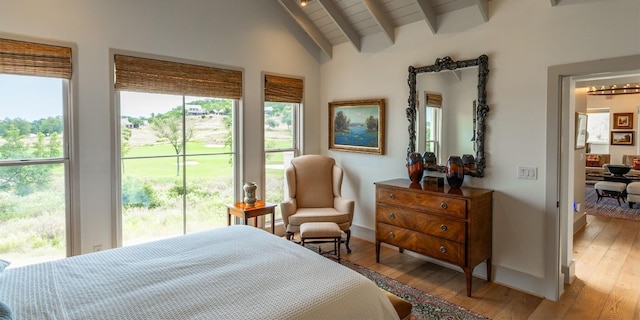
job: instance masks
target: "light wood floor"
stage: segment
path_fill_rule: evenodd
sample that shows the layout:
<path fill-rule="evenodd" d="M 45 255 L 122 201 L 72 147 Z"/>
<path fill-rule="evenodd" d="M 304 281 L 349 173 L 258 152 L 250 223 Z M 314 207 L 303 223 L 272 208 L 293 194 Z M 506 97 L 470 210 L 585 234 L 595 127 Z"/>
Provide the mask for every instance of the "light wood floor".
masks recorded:
<path fill-rule="evenodd" d="M 463 307 L 494 319 L 640 319 L 640 222 L 588 216 L 588 225 L 574 236 L 574 259 L 576 259 L 576 279 L 572 285 L 565 287 L 565 293 L 557 303 L 494 283 L 488 283 L 474 276 L 472 297 L 467 297 L 465 279 L 463 273 L 436 265 L 383 246 L 381 253 L 381 263 L 375 263 L 375 247 L 373 243 L 352 236 L 351 244 L 352 254 L 347 254 L 343 246 L 342 257 L 358 264 L 364 266 Z"/>

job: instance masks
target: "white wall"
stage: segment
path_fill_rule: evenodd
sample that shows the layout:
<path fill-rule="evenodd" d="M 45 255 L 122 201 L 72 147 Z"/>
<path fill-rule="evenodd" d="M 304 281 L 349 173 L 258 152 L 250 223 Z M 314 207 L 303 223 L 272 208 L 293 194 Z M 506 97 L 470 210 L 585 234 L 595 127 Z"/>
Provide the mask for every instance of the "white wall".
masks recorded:
<path fill-rule="evenodd" d="M 616 164 L 621 164 L 623 155 L 627 155 L 640 154 L 638 150 L 640 144 L 638 141 L 638 120 L 637 113 L 640 106 L 640 94 L 632 94 L 628 95 L 602 96 L 589 95 L 587 98 L 587 108 L 608 108 L 610 113 L 610 131 L 634 131 L 634 145 L 629 146 L 625 145 L 609 145 L 608 147 L 611 158 L 611 163 Z M 633 113 L 633 118 L 634 120 L 632 129 L 613 129 L 613 120 L 614 113 Z"/>
<path fill-rule="evenodd" d="M 319 95 L 319 51 L 276 1 L 230 0 L 205 1 L 201 0 L 174 1 L 138 0 L 68 0 L 50 1 L 28 0 L 0 0 L 0 33 L 70 42 L 77 44 L 77 64 L 73 66 L 77 80 L 79 139 L 79 203 L 81 252 L 91 252 L 94 245 L 101 245 L 106 249 L 115 243 L 112 220 L 115 209 L 112 202 L 113 159 L 111 153 L 111 110 L 109 56 L 110 48 L 244 68 L 243 130 L 242 151 L 244 175 L 240 181 L 261 181 L 262 153 L 262 140 L 261 71 L 305 77 L 305 152 L 319 153 Z"/>
<path fill-rule="evenodd" d="M 328 151 L 347 171 L 342 194 L 356 199 L 355 223 L 360 234 L 372 238 L 375 219 L 374 181 L 408 176 L 404 165 L 408 139 L 405 111 L 408 96 L 407 67 L 433 64 L 437 57 L 450 56 L 456 60 L 475 58 L 482 54 L 489 55 L 488 103 L 491 109 L 488 116 L 486 141 L 487 167 L 485 178 L 465 178 L 465 185 L 494 189 L 494 208 L 493 261 L 496 281 L 526 291 L 543 296 L 558 284 L 550 283 L 556 276 L 547 273 L 556 258 L 554 253 L 545 253 L 545 243 L 553 240 L 547 238 L 545 206 L 547 70 L 550 66 L 640 53 L 640 2 L 636 0 L 617 0 L 553 6 L 547 1 L 509 0 L 491 0 L 490 4 L 490 19 L 487 23 L 471 27 L 463 32 L 444 32 L 433 35 L 423 21 L 396 29 L 396 43 L 390 47 L 384 45 L 384 40 L 379 34 L 364 39 L 362 53 L 357 53 L 349 43 L 335 47 L 333 59 L 321 65 L 321 107 L 334 100 L 348 100 L 381 97 L 387 100 L 387 146 L 386 155 L 380 156 Z M 521 180 L 516 178 L 517 166 L 538 167 L 538 180 Z M 440 30 L 451 30 L 447 16 L 439 21 Z M 327 137 L 327 115 L 322 113 L 322 136 Z M 470 15 L 465 9 L 450 15 Z M 322 150 L 327 150 L 326 139 L 322 138 Z M 483 273 L 482 265 L 475 270 L 478 275 Z"/>

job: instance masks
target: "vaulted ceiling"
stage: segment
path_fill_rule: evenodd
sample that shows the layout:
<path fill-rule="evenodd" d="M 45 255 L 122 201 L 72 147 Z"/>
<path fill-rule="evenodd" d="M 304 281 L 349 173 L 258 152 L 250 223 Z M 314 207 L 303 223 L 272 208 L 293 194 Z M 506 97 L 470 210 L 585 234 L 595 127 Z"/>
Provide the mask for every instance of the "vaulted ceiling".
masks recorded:
<path fill-rule="evenodd" d="M 278 0 L 283 7 L 296 21 L 325 54 L 332 58 L 333 46 L 349 41 L 359 52 L 361 48 L 361 39 L 366 36 L 377 33 L 383 33 L 391 46 L 394 42 L 394 28 L 418 21 L 424 20 L 430 31 L 434 34 L 438 32 L 438 18 L 443 15 L 455 11 L 465 9 L 475 10 L 483 22 L 489 21 L 491 14 L 489 10 L 489 0 L 308 0 L 307 6 L 301 6 L 301 0 Z M 549 0 L 552 7 L 562 3 L 575 0 Z"/>

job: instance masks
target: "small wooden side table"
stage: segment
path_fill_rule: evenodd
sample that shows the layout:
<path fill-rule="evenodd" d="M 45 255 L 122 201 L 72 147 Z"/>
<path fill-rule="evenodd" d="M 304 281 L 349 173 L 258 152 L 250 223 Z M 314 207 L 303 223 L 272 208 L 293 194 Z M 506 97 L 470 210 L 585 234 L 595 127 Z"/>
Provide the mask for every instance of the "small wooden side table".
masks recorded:
<path fill-rule="evenodd" d="M 244 219 L 244 224 L 247 225 L 249 218 L 255 218 L 267 214 L 271 214 L 271 229 L 272 233 L 275 233 L 275 210 L 276 204 L 269 203 L 261 200 L 257 200 L 254 206 L 248 206 L 245 202 L 240 202 L 233 204 L 227 204 L 227 225 L 231 225 L 231 215 Z M 256 221 L 257 224 L 257 218 Z"/>

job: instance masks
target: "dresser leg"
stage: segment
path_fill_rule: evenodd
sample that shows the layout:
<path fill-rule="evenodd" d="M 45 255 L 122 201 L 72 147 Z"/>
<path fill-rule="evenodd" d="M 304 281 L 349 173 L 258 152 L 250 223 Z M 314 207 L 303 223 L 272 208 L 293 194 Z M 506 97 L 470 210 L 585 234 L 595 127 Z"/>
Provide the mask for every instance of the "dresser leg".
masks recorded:
<path fill-rule="evenodd" d="M 472 279 L 472 269 L 466 268 L 464 268 L 465 275 L 466 279 L 467 295 L 469 297 L 471 297 Z"/>
<path fill-rule="evenodd" d="M 381 243 L 380 241 L 376 241 L 376 263 L 379 263 L 380 259 L 380 251 Z"/>
<path fill-rule="evenodd" d="M 491 282 L 491 271 L 492 265 L 491 258 L 489 258 L 486 260 L 487 278 L 487 282 Z"/>

